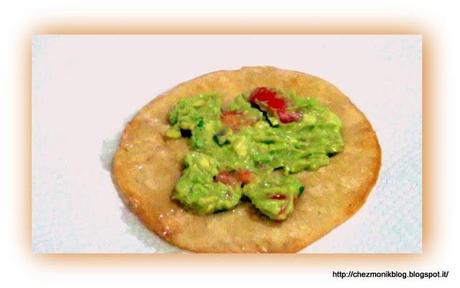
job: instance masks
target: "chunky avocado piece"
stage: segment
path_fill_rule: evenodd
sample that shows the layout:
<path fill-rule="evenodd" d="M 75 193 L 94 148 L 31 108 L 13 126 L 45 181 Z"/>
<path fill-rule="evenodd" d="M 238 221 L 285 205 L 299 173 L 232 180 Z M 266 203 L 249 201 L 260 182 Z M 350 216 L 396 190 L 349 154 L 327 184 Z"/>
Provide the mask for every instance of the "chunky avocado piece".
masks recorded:
<path fill-rule="evenodd" d="M 300 181 L 296 177 L 289 175 L 286 176 L 268 172 L 257 177 L 256 180 L 243 187 L 243 194 L 247 196 L 255 207 L 268 217 L 274 220 L 284 220 L 291 214 L 294 209 L 294 200 L 303 193 L 304 187 Z"/>
<path fill-rule="evenodd" d="M 212 94 L 201 94 L 196 96 L 187 98 L 180 100 L 170 112 L 169 117 L 171 128 L 167 131 L 166 135 L 171 138 L 180 138 L 181 134 L 181 131 L 192 131 L 191 138 L 191 143 L 193 148 L 199 148 L 209 146 L 209 142 L 212 141 L 212 135 L 213 135 L 222 128 L 220 117 L 221 98 L 219 96 Z"/>
<path fill-rule="evenodd" d="M 303 185 L 292 174 L 307 170 L 315 170 L 329 164 L 330 157 L 342 151 L 344 146 L 341 130 L 342 124 L 339 118 L 327 108 L 312 98 L 299 97 L 290 91 L 276 92 L 276 98 L 271 99 L 267 98 L 274 90 L 264 89 L 264 95 L 258 97 L 259 102 L 252 102 L 250 94 L 240 95 L 227 105 L 222 105 L 221 97 L 216 94 L 202 94 L 181 99 L 169 113 L 171 127 L 166 134 L 169 138 L 178 138 L 189 135 L 189 142 L 192 150 L 185 160 L 186 167 L 176 187 L 172 197 L 198 213 L 206 214 L 225 209 L 230 209 L 238 203 L 242 193 L 249 197 L 254 206 L 271 219 L 280 220 L 286 219 L 293 210 L 296 194 Z M 254 183 L 240 183 L 241 185 L 227 185 L 214 180 L 221 171 L 248 171 L 256 176 Z M 267 199 L 267 196 L 277 191 L 286 195 L 286 199 Z M 256 104 L 273 106 L 258 107 Z"/>
<path fill-rule="evenodd" d="M 209 214 L 218 211 L 227 210 L 232 208 L 237 205 L 242 195 L 240 186 L 234 185 L 233 186 L 214 181 L 214 177 L 219 173 L 219 166 L 216 160 L 208 155 L 196 152 L 192 152 L 186 156 L 185 163 L 186 167 L 183 172 L 182 177 L 179 179 L 172 197 L 178 200 L 188 207 L 200 214 Z"/>

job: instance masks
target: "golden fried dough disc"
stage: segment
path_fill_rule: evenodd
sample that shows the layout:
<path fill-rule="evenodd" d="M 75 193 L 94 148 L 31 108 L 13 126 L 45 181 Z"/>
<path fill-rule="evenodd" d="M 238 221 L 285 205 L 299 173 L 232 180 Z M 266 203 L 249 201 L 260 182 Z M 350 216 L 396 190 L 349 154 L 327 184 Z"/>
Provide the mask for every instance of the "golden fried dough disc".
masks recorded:
<path fill-rule="evenodd" d="M 120 145 L 113 160 L 112 169 L 113 177 L 122 197 L 130 208 L 148 228 L 165 240 L 181 248 L 198 252 L 296 252 L 320 238 L 353 215 L 364 203 L 377 178 L 381 162 L 381 150 L 375 133 L 366 117 L 335 87 L 322 79 L 299 72 L 278 69 L 273 67 L 245 67 L 239 70 L 214 72 L 181 84 L 155 99 L 140 110 L 124 130 Z M 222 95 L 226 103 L 241 93 L 250 91 L 260 85 L 294 92 L 299 96 L 314 97 L 340 117 L 343 123 L 342 132 L 345 144 L 344 151 L 331 158 L 330 165 L 314 171 L 295 174 L 305 184 L 305 192 L 296 202 L 294 213 L 284 222 L 275 222 L 262 215 L 249 203 L 242 202 L 233 210 L 206 216 L 197 215 L 185 210 L 170 198 L 176 183 L 181 176 L 184 158 L 189 149 L 185 139 L 172 140 L 164 136 L 168 126 L 168 112 L 181 98 L 212 92 Z"/>

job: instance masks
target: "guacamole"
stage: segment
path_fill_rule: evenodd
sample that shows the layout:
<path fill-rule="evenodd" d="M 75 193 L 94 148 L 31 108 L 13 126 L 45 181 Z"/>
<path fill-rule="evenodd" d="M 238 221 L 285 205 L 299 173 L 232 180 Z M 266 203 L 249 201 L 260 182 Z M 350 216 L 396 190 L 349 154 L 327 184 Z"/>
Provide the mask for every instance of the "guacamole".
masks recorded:
<path fill-rule="evenodd" d="M 202 94 L 181 99 L 169 113 L 170 128 L 165 135 L 170 138 L 187 137 L 192 150 L 186 157 L 184 171 L 175 188 L 172 197 L 200 215 L 231 209 L 237 205 L 243 196 L 248 198 L 259 211 L 274 220 L 285 220 L 294 210 L 295 199 L 303 193 L 305 187 L 293 174 L 306 170 L 314 170 L 327 165 L 330 157 L 343 150 L 344 144 L 341 134 L 341 121 L 334 113 L 314 99 L 298 96 L 291 92 L 259 87 L 250 93 L 237 96 L 231 103 L 223 106 L 221 97 L 217 94 Z"/>

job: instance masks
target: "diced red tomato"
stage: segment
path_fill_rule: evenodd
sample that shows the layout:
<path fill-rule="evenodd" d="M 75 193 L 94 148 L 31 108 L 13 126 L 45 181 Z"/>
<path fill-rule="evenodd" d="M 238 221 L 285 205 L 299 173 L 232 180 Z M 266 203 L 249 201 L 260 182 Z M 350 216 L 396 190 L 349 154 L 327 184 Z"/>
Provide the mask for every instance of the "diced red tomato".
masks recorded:
<path fill-rule="evenodd" d="M 282 123 L 287 123 L 299 121 L 302 117 L 302 114 L 297 112 L 290 112 L 282 111 L 278 111 L 278 115 L 279 119 Z"/>
<path fill-rule="evenodd" d="M 216 176 L 215 180 L 216 182 L 220 182 L 226 185 L 235 185 L 239 183 L 239 181 L 237 177 L 233 174 L 227 171 L 222 171 Z"/>
<path fill-rule="evenodd" d="M 274 194 L 276 195 L 272 195 L 270 198 L 270 199 L 277 200 L 285 200 L 287 198 L 285 194 Z"/>
<path fill-rule="evenodd" d="M 249 101 L 254 104 L 261 106 L 263 108 L 268 109 L 271 113 L 276 114 L 282 123 L 288 123 L 298 121 L 302 118 L 302 114 L 295 112 L 287 112 L 287 104 L 285 100 L 275 91 L 269 89 L 265 87 L 259 87 L 254 90 L 249 97 Z"/>
<path fill-rule="evenodd" d="M 237 176 L 240 182 L 241 181 L 243 184 L 247 184 L 251 182 L 252 178 L 252 173 L 250 171 L 246 170 L 241 170 L 237 171 Z"/>
<path fill-rule="evenodd" d="M 248 126 L 254 124 L 254 123 L 253 119 L 248 118 L 243 112 L 239 111 L 223 111 L 221 115 L 221 120 L 224 126 L 231 128 L 233 130 L 238 131 L 241 127 L 246 126 Z"/>
<path fill-rule="evenodd" d="M 252 92 L 250 96 L 249 101 L 254 104 L 268 106 L 266 107 L 275 110 L 283 110 L 286 108 L 286 104 L 283 98 L 277 97 L 278 96 L 276 92 L 265 87 L 260 87 L 258 88 L 257 88 Z"/>
<path fill-rule="evenodd" d="M 267 101 L 275 97 L 276 95 L 277 94 L 273 91 L 265 87 L 259 87 L 255 89 L 254 90 L 250 96 L 250 101 L 253 102 L 257 100 L 262 101 Z"/>
<path fill-rule="evenodd" d="M 267 103 L 269 107 L 277 111 L 284 111 L 286 108 L 286 103 L 284 99 L 274 98 L 270 100 Z"/>
<path fill-rule="evenodd" d="M 239 170 L 234 172 L 222 171 L 215 177 L 215 181 L 218 182 L 228 185 L 247 184 L 251 182 L 253 177 L 251 172 L 247 170 Z"/>

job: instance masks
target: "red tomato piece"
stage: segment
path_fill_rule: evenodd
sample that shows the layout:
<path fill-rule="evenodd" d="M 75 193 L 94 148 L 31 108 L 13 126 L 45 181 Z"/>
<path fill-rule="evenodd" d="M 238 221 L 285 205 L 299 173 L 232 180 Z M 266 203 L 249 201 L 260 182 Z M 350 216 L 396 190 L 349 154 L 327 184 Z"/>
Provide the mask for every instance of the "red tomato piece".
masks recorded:
<path fill-rule="evenodd" d="M 298 121 L 302 118 L 302 114 L 297 112 L 288 112 L 286 100 L 279 96 L 276 91 L 269 89 L 265 87 L 259 87 L 254 90 L 251 94 L 249 100 L 252 103 L 260 106 L 269 110 L 274 114 L 278 116 L 279 120 L 283 123 L 288 123 Z"/>
<path fill-rule="evenodd" d="M 265 87 L 258 87 L 260 88 L 256 88 L 251 94 L 250 99 L 249 97 L 250 102 L 254 103 L 256 101 L 260 101 L 264 102 L 274 98 L 276 97 L 276 92 L 272 91 Z"/>
<path fill-rule="evenodd" d="M 215 177 L 215 181 L 218 182 L 220 182 L 226 185 L 235 185 L 239 183 L 239 180 L 231 173 L 227 171 L 222 171 Z"/>
<path fill-rule="evenodd" d="M 246 170 L 240 170 L 236 172 L 238 173 L 237 174 L 238 178 L 243 184 L 247 184 L 251 182 L 252 180 L 252 173 L 250 171 Z"/>
<path fill-rule="evenodd" d="M 231 128 L 233 130 L 238 131 L 241 127 L 246 126 L 248 126 L 254 124 L 254 120 L 247 117 L 243 112 L 239 111 L 223 111 L 221 115 L 221 120 L 224 126 Z"/>
<path fill-rule="evenodd" d="M 285 200 L 287 198 L 285 194 L 274 194 L 276 195 L 272 195 L 270 198 L 270 199 L 277 200 Z"/>
<path fill-rule="evenodd" d="M 253 177 L 251 172 L 247 170 L 239 170 L 234 172 L 222 171 L 215 177 L 215 181 L 218 182 L 228 185 L 247 184 L 251 182 Z"/>
<path fill-rule="evenodd" d="M 278 116 L 281 122 L 283 123 L 287 123 L 299 121 L 302 117 L 302 114 L 297 112 L 278 111 Z"/>

